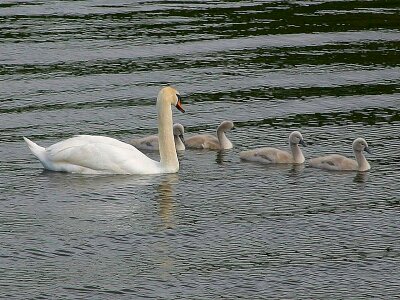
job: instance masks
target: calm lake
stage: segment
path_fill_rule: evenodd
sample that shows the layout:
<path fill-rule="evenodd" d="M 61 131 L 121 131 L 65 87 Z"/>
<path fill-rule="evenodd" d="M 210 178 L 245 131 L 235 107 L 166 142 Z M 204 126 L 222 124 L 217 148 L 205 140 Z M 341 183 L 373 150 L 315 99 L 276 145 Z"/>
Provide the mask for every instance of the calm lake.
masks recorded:
<path fill-rule="evenodd" d="M 0 299 L 391 299 L 400 295 L 400 18 L 400 3 L 396 1 L 202 1 L 112 0 L 62 1 L 0 0 Z M 181 168 L 178 174 L 150 176 L 93 176 L 43 171 L 42 165 L 31 153 L 21 137 L 26 136 L 44 147 L 77 134 L 105 135 L 124 141 L 157 133 L 155 100 L 159 90 L 170 83 L 180 91 L 186 113 L 173 109 L 174 121 L 184 125 L 186 137 L 199 133 L 213 133 L 222 120 L 234 120 L 236 129 L 228 134 L 235 148 L 224 152 L 191 150 L 179 154 Z M 302 149 L 306 159 L 336 152 L 353 158 L 351 143 L 356 137 L 365 137 L 373 154 L 366 154 L 372 168 L 369 172 L 333 172 L 292 165 L 271 166 L 242 162 L 239 158 L 240 151 L 262 146 L 288 148 L 287 136 L 294 130 L 301 131 L 308 146 Z M 159 160 L 158 152 L 148 152 L 149 157 Z"/>

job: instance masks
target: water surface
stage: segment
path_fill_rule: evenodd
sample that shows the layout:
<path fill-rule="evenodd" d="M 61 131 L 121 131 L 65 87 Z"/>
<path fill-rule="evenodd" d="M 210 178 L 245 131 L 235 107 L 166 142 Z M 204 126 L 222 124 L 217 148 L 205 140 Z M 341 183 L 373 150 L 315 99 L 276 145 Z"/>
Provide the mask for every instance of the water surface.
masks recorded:
<path fill-rule="evenodd" d="M 399 66 L 400 32 L 398 28 L 399 4 L 394 1 L 24 1 L 7 0 L 0 3 L 0 240 L 0 298 L 11 299 L 150 299 L 228 299 L 325 298 L 390 299 L 399 294 L 400 250 L 399 186 L 400 72 Z M 21 136 L 27 136 L 44 147 L 76 134 L 107 135 L 124 141 L 157 132 L 155 98 L 160 88 L 168 83 L 176 86 L 182 94 L 186 114 L 174 110 L 174 121 L 184 124 L 187 136 L 201 132 L 212 133 L 223 119 L 235 121 L 236 130 L 228 134 L 236 148 L 223 152 L 188 150 L 178 156 L 182 165 L 178 174 L 150 176 L 91 176 L 46 172 L 24 144 Z M 351 144 L 355 137 L 366 138 L 374 155 L 367 155 L 372 168 L 370 172 L 328 172 L 303 166 L 265 166 L 239 161 L 238 152 L 260 146 L 286 147 L 288 133 L 299 129 L 310 146 L 304 149 L 305 158 L 336 152 L 352 157 Z M 148 153 L 157 160 L 158 153 Z"/>

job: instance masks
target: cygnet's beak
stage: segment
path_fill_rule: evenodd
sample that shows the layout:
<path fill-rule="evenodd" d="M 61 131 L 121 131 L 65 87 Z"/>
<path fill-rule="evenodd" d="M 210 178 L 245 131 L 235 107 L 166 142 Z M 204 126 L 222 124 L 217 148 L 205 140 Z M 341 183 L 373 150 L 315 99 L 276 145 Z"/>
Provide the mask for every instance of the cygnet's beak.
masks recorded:
<path fill-rule="evenodd" d="M 179 135 L 179 137 L 183 143 L 184 145 L 185 143 L 184 136 L 183 135 Z"/>
<path fill-rule="evenodd" d="M 299 141 L 299 145 L 300 144 L 305 147 L 307 146 L 306 142 L 302 139 Z"/>
<path fill-rule="evenodd" d="M 366 152 L 372 155 L 372 154 L 371 150 L 367 147 L 365 147 L 364 150 Z"/>
<path fill-rule="evenodd" d="M 178 102 L 177 100 L 176 108 L 180 110 L 180 111 L 184 113 L 185 111 L 182 106 L 182 102 L 180 101 L 182 101 L 181 96 L 177 94 Z"/>

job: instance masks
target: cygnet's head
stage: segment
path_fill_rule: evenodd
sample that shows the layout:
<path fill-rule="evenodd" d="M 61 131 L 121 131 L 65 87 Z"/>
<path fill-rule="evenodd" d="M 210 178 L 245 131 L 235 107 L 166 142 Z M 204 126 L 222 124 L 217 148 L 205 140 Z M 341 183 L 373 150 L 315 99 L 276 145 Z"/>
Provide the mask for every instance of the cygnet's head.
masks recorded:
<path fill-rule="evenodd" d="M 302 146 L 306 146 L 306 144 L 303 138 L 301 133 L 298 131 L 293 131 L 289 136 L 289 143 L 292 144 L 296 145 L 301 144 Z"/>
<path fill-rule="evenodd" d="M 217 130 L 217 131 L 221 131 L 225 132 L 230 130 L 234 128 L 234 123 L 231 121 L 223 121 L 219 126 Z"/>
<path fill-rule="evenodd" d="M 173 126 L 173 132 L 174 136 L 175 136 L 179 137 L 182 141 L 184 144 L 184 129 L 183 125 L 179 123 L 175 123 Z"/>
<path fill-rule="evenodd" d="M 158 95 L 158 99 L 164 101 L 169 101 L 171 105 L 173 105 L 182 112 L 185 112 L 185 110 L 183 109 L 181 101 L 182 101 L 180 94 L 175 88 L 168 86 L 161 89 Z"/>
<path fill-rule="evenodd" d="M 354 140 L 353 145 L 353 150 L 356 152 L 360 152 L 365 151 L 370 154 L 371 154 L 370 149 L 369 151 L 368 145 L 365 139 L 361 138 L 358 138 Z"/>

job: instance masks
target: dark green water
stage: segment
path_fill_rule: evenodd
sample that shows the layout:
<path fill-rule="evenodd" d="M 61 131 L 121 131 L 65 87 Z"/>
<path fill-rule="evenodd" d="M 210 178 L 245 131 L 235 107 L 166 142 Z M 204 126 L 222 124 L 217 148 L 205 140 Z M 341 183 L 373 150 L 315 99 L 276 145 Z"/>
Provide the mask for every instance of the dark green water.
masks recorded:
<path fill-rule="evenodd" d="M 0 298 L 15 299 L 391 299 L 399 295 L 400 249 L 399 173 L 400 169 L 400 5 L 398 1 L 126 1 L 14 1 L 2 0 L 0 8 Z M 155 133 L 157 129 L 155 99 L 160 88 L 168 83 L 176 86 L 183 96 L 186 114 L 174 113 L 174 121 L 184 124 L 187 136 L 200 132 L 212 132 L 223 119 L 235 121 L 236 130 L 228 134 L 236 148 L 225 152 L 187 150 L 180 156 L 181 168 L 178 174 L 157 176 L 90 176 L 45 172 L 21 139 L 25 135 L 44 147 L 75 134 L 105 135 L 124 140 Z M 309 146 L 304 149 L 305 159 L 334 152 L 352 156 L 351 144 L 355 137 L 365 137 L 374 153 L 368 157 L 372 170 L 366 173 L 328 172 L 305 167 L 267 166 L 240 162 L 239 151 L 260 146 L 287 147 L 287 136 L 293 130 L 300 130 Z"/>

